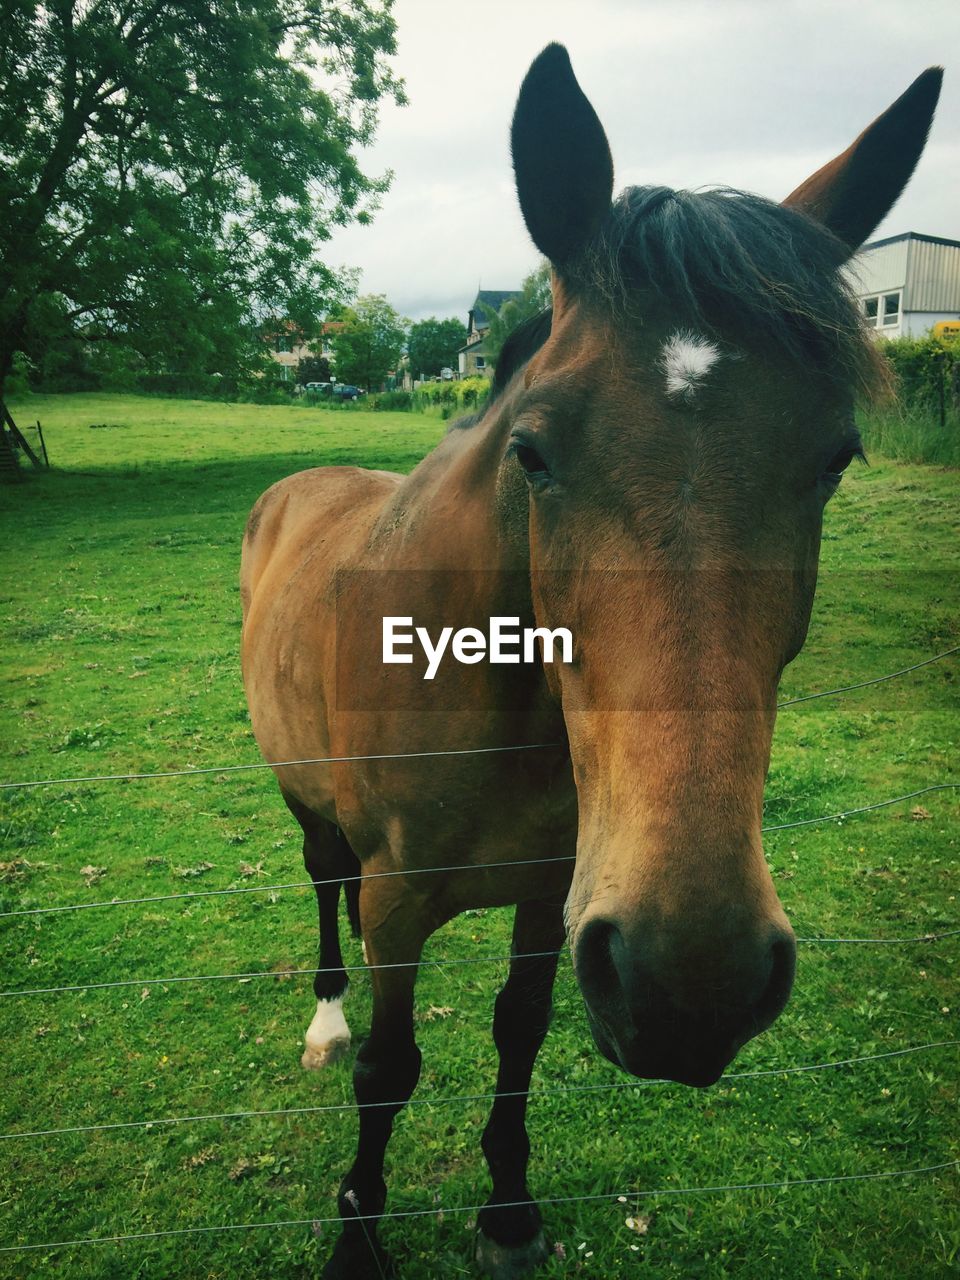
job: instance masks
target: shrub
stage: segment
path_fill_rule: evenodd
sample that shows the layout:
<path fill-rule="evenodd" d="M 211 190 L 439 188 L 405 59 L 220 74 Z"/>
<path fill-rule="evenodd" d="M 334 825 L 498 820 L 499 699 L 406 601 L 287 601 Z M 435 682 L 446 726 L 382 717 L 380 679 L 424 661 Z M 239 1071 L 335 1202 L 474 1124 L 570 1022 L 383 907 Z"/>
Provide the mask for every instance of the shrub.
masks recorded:
<path fill-rule="evenodd" d="M 942 391 L 945 409 L 955 413 L 960 407 L 960 343 L 929 336 L 921 338 L 902 338 L 891 340 L 881 340 L 879 347 L 893 369 L 899 400 L 908 411 L 933 410 L 939 413 Z"/>
<path fill-rule="evenodd" d="M 939 412 L 921 408 L 907 411 L 902 405 L 893 404 L 864 411 L 858 415 L 858 423 L 868 457 L 877 454 L 896 461 L 925 463 L 953 467 L 960 466 L 960 430 L 955 418 L 952 423 L 949 417 L 945 428 L 940 425 Z"/>
<path fill-rule="evenodd" d="M 31 363 L 23 353 L 17 352 L 14 356 L 11 370 L 7 377 L 4 387 L 5 397 L 10 398 L 22 397 L 30 392 Z"/>
<path fill-rule="evenodd" d="M 455 381 L 423 383 L 411 396 L 411 407 L 421 412 L 438 405 L 446 406 L 447 411 L 442 417 L 449 418 L 456 412 L 475 409 L 483 405 L 489 394 L 491 382 L 484 377 L 480 376 Z"/>
<path fill-rule="evenodd" d="M 149 394 L 177 397 L 204 398 L 216 395 L 219 390 L 219 380 L 216 376 L 202 373 L 164 372 L 144 372 L 136 379 L 139 389 Z"/>
<path fill-rule="evenodd" d="M 367 397 L 365 401 L 365 407 L 376 410 L 409 411 L 413 406 L 413 394 L 409 391 L 397 389 L 376 394 Z"/>

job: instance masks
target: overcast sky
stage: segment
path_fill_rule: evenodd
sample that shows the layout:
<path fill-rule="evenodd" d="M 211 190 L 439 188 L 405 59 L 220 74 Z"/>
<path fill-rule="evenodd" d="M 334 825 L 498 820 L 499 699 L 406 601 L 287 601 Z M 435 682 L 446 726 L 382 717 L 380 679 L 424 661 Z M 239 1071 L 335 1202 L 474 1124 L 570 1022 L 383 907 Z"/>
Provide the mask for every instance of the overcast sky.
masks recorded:
<path fill-rule="evenodd" d="M 408 107 L 384 106 L 377 141 L 364 155 L 367 172 L 395 171 L 394 181 L 372 225 L 338 230 L 327 249 L 328 262 L 362 268 L 361 293 L 382 293 L 407 317 L 465 315 L 478 288 L 513 289 L 539 261 L 520 218 L 512 183 L 508 134 L 516 94 L 530 60 L 552 39 L 566 44 L 579 81 L 606 128 L 615 162 L 615 187 L 654 183 L 684 188 L 723 183 L 779 199 L 841 150 L 930 64 L 946 65 L 944 88 L 929 142 L 908 191 L 875 233 L 875 238 L 911 231 L 960 239 L 960 2 L 943 0 L 623 0 L 396 0 L 399 51 L 393 65 L 406 82 Z"/>

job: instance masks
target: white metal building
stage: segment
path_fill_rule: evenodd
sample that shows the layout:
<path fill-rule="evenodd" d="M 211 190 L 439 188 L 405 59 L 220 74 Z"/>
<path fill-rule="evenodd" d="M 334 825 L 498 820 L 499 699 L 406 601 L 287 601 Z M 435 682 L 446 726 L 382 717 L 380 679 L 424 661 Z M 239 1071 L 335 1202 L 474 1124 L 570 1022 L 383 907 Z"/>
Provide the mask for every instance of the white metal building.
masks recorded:
<path fill-rule="evenodd" d="M 922 337 L 939 321 L 960 320 L 960 241 L 909 232 L 869 243 L 857 254 L 848 267 L 858 299 L 869 324 L 885 337 Z"/>

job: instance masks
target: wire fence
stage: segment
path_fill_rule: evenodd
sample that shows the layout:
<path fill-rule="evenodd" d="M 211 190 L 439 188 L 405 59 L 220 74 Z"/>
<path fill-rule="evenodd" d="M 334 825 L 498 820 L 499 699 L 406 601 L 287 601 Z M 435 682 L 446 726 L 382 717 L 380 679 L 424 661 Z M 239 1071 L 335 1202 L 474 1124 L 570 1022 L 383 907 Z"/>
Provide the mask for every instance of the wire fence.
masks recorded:
<path fill-rule="evenodd" d="M 243 764 L 146 772 L 96 775 L 26 781 L 9 781 L 0 783 L 0 790 L 29 789 L 51 786 L 75 785 L 108 782 L 123 782 L 267 770 L 325 764 L 403 759 L 449 757 L 517 752 L 562 747 L 565 743 L 553 742 L 470 748 L 317 757 L 277 762 L 254 762 Z M 960 651 L 960 646 L 955 646 L 905 668 L 866 681 L 800 696 L 777 704 L 780 709 L 826 697 L 831 697 L 895 679 L 940 661 Z"/>
<path fill-rule="evenodd" d="M 440 969 L 481 964 L 508 964 L 515 960 L 553 957 L 563 953 L 561 949 L 504 955 L 445 958 L 422 957 L 415 960 L 382 963 L 368 962 L 320 968 L 315 967 L 256 970 L 244 972 L 169 976 L 154 978 L 137 977 L 128 979 L 20 989 L 0 990 L 0 998 L 21 997 L 135 987 L 162 987 L 184 983 L 219 981 L 249 982 L 258 979 L 271 978 L 276 979 L 307 975 L 313 976 L 346 973 L 430 967 Z M 929 944 L 960 935 L 960 927 L 936 933 L 930 933 L 907 938 L 834 938 L 798 937 L 796 941 L 804 945 L 827 944 L 867 944 L 884 945 Z"/>
<path fill-rule="evenodd" d="M 0 790 L 21 790 L 42 787 L 222 774 L 351 761 L 426 758 L 540 750 L 565 745 L 559 742 L 510 746 L 315 758 L 305 760 L 0 783 Z M 682 1188 L 670 1187 L 540 1198 L 542 1205 L 609 1201 L 625 1202 L 666 1197 L 798 1188 L 884 1179 L 892 1180 L 943 1173 L 960 1167 L 960 1159 L 912 1168 L 763 1182 L 746 1182 Z M 2 1133 L 1 1142 L 190 1124 L 335 1112 L 355 1111 L 356 1102 L 303 1107 L 198 1114 Z M 315 1231 L 342 1221 L 337 1217 L 234 1223 L 0 1246 L 0 1255 L 215 1233 L 309 1227 Z M 249 893 L 277 892 L 343 882 L 339 879 L 255 885 L 4 911 L 0 919 Z M 0 991 L 0 997 L 29 996 L 136 986 L 164 986 L 186 982 L 239 981 L 317 973 L 317 968 L 223 974 L 185 975 Z M 805 1065 L 767 1068 L 728 1074 L 725 1080 L 743 1080 L 823 1071 L 957 1047 L 960 1040 L 941 1040 L 894 1050 Z M 765 832 L 785 831 L 820 823 L 838 822 L 936 792 L 960 789 L 960 783 L 942 782 L 894 797 L 830 814 L 767 826 Z M 909 937 L 800 937 L 803 944 L 927 944 L 960 935 L 960 928 L 952 928 Z M 786 700 L 779 705 L 787 707 L 864 688 L 903 676 L 959 652 L 959 645 L 930 658 L 874 679 Z M 502 869 L 506 867 L 573 861 L 572 855 L 543 859 L 520 859 L 496 863 L 369 873 L 374 877 Z M 345 965 L 344 970 L 430 966 L 438 967 L 510 962 L 511 956 L 477 956 L 451 959 L 428 959 L 379 965 Z M 482 1204 L 392 1210 L 382 1215 L 356 1214 L 360 1220 L 475 1214 L 484 1206 Z M 534 1098 L 639 1088 L 642 1082 L 631 1080 L 608 1083 L 553 1086 L 531 1091 Z M 411 1098 L 412 1104 L 445 1105 L 494 1101 L 497 1093 Z M 522 958 L 554 956 L 558 951 L 524 953 Z M 364 1105 L 394 1107 L 398 1102 L 379 1102 Z M 644 1088 L 668 1081 L 643 1081 Z"/>
<path fill-rule="evenodd" d="M 421 1097 L 364 1103 L 353 1102 L 315 1105 L 287 1108 L 259 1109 L 153 1118 L 47 1129 L 0 1133 L 0 1141 L 46 1138 L 134 1129 L 146 1129 L 206 1122 L 273 1118 L 346 1112 L 411 1105 L 442 1105 L 492 1102 L 497 1098 L 528 1096 L 535 1099 L 584 1093 L 621 1091 L 672 1085 L 670 1081 L 660 1079 L 634 1080 L 559 1086 L 519 1091 L 508 1091 Z M 758 1069 L 723 1074 L 724 1082 L 803 1074 L 823 1071 L 904 1057 L 943 1048 L 960 1046 L 960 1039 L 933 1042 L 874 1054 L 856 1056 L 820 1063 Z"/>
<path fill-rule="evenodd" d="M 378 879 L 396 876 L 437 876 L 453 872 L 480 872 L 484 870 L 501 870 L 508 867 L 547 867 L 551 863 L 571 863 L 576 859 L 574 854 L 562 854 L 552 858 L 519 858 L 489 863 L 456 863 L 442 867 L 411 867 L 391 872 L 365 872 L 357 876 L 334 877 L 312 881 L 290 881 L 280 884 L 236 884 L 227 888 L 209 888 L 172 893 L 158 893 L 145 897 L 115 897 L 97 902 L 69 902 L 55 906 L 31 906 L 10 911 L 0 911 L 0 920 L 16 915 L 52 915 L 67 911 L 86 911 L 107 906 L 133 906 L 157 902 L 172 902 L 180 900 L 227 896 L 233 893 L 277 893 L 294 888 L 322 888 L 331 884 L 343 884 L 364 879 Z M 825 822 L 839 822 L 910 800 L 915 800 L 934 791 L 960 791 L 960 782 L 935 782 L 930 786 L 852 809 L 843 809 L 836 813 L 823 814 L 816 818 L 801 818 L 795 822 L 783 822 L 771 827 L 759 828 L 765 835 L 778 831 L 786 831 Z"/>
<path fill-rule="evenodd" d="M 540 1205 L 563 1205 L 579 1203 L 616 1202 L 622 1204 L 650 1199 L 765 1190 L 776 1191 L 834 1184 L 847 1184 L 880 1180 L 894 1180 L 937 1173 L 960 1168 L 960 1158 L 930 1165 L 906 1169 L 761 1182 L 735 1183 L 693 1187 L 661 1187 L 565 1196 L 538 1197 Z M 190 1235 L 305 1227 L 317 1232 L 324 1227 L 343 1224 L 341 1217 L 324 1217 L 188 1227 L 67 1240 L 0 1247 L 0 1253 L 15 1253 L 92 1245 L 101 1245 Z M 351 1219 L 373 1222 L 434 1216 L 442 1221 L 446 1215 L 478 1214 L 486 1205 L 476 1204 L 387 1211 L 382 1214 L 354 1214 Z M 526 1207 L 529 1201 L 497 1202 L 500 1208 Z"/>

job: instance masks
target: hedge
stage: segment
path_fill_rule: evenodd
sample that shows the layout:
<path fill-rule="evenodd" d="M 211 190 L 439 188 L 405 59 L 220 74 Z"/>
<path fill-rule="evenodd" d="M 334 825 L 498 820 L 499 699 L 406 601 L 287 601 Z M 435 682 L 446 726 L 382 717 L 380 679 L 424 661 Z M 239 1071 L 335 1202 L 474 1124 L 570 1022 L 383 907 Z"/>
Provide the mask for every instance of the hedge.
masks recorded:
<path fill-rule="evenodd" d="M 939 412 L 942 392 L 944 407 L 948 413 L 956 413 L 960 407 L 960 340 L 928 336 L 921 338 L 880 339 L 880 350 L 889 362 L 893 370 L 898 399 L 906 410 L 923 410 Z"/>

